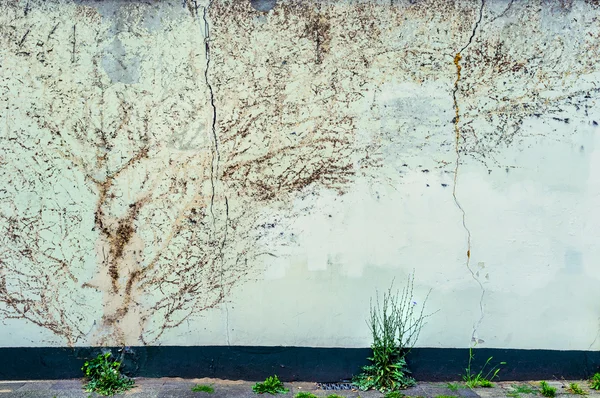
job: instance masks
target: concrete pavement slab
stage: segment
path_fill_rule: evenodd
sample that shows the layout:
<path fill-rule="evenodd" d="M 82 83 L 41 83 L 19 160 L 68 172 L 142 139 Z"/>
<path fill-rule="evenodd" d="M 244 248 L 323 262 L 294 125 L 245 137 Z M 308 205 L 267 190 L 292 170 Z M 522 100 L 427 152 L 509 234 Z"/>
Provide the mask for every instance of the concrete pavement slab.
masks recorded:
<path fill-rule="evenodd" d="M 114 395 L 118 398 L 249 398 L 272 397 L 267 394 L 259 396 L 251 392 L 254 382 L 234 380 L 203 379 L 160 378 L 156 379 L 140 378 L 135 380 L 137 384 L 135 388 L 123 394 Z M 471 390 L 465 387 L 463 383 L 455 383 L 459 388 L 451 390 L 446 383 L 420 383 L 415 387 L 402 391 L 408 397 L 419 397 L 436 398 L 442 396 L 447 396 L 471 398 L 495 398 L 499 397 L 526 398 L 531 398 L 535 395 L 519 393 L 516 397 L 517 387 L 525 385 L 539 390 L 539 382 L 496 382 L 494 388 L 479 388 Z M 86 393 L 83 389 L 83 379 L 74 379 L 72 380 L 36 381 L 0 382 L 0 398 L 77 398 L 98 397 L 98 395 Z M 325 398 L 332 394 L 347 398 L 380 398 L 384 395 L 376 391 L 339 390 L 335 391 L 319 389 L 316 383 L 306 382 L 283 383 L 289 390 L 289 394 L 280 394 L 276 397 L 293 398 L 297 393 L 303 391 L 310 392 L 321 398 Z M 557 388 L 557 398 L 576 398 L 568 389 L 570 382 L 575 382 L 585 391 L 589 394 L 587 398 L 600 398 L 600 391 L 590 390 L 585 380 L 572 381 L 562 380 L 548 383 Z M 190 391 L 195 384 L 209 385 L 214 388 L 214 393 L 196 392 Z"/>
<path fill-rule="evenodd" d="M 22 387 L 25 383 L 19 382 L 7 382 L 5 383 L 0 383 L 0 392 L 3 393 L 10 392 L 18 389 Z"/>
<path fill-rule="evenodd" d="M 41 391 L 50 390 L 52 387 L 56 382 L 50 381 L 33 381 L 29 382 L 25 382 L 23 386 L 18 389 L 18 391 Z"/>

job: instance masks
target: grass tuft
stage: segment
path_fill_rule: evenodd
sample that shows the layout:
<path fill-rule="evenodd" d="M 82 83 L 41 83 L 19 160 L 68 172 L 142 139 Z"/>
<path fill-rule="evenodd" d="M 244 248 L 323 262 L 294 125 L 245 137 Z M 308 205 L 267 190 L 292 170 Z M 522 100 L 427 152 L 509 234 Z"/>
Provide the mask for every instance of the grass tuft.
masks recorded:
<path fill-rule="evenodd" d="M 449 390 L 454 392 L 458 390 L 460 387 L 461 386 L 457 383 L 450 383 L 450 382 L 446 384 L 446 386 Z"/>
<path fill-rule="evenodd" d="M 588 395 L 588 393 L 581 388 L 577 383 L 570 383 L 568 389 L 569 392 L 576 395 Z"/>
<path fill-rule="evenodd" d="M 300 392 L 295 395 L 295 398 L 318 398 L 318 396 L 312 393 L 308 392 Z"/>
<path fill-rule="evenodd" d="M 554 387 L 549 386 L 547 382 L 545 381 L 541 381 L 540 383 L 541 389 L 540 394 L 546 397 L 551 398 L 555 397 L 556 393 L 556 388 Z"/>
<path fill-rule="evenodd" d="M 196 385 L 191 388 L 191 391 L 196 392 L 201 392 L 212 393 L 214 392 L 214 388 L 212 386 L 206 385 Z"/>

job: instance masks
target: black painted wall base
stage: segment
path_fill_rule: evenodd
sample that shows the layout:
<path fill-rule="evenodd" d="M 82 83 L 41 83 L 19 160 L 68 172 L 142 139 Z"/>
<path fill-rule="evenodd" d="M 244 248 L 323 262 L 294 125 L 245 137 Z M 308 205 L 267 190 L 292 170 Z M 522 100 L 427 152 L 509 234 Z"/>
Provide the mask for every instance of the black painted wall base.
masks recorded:
<path fill-rule="evenodd" d="M 123 360 L 125 372 L 131 376 L 200 378 L 207 377 L 229 379 L 260 380 L 275 373 L 284 381 L 294 380 L 332 382 L 350 379 L 367 361 L 371 349 L 363 348 L 256 347 L 242 346 L 139 346 L 141 347 L 111 348 L 113 355 Z M 501 380 L 526 380 L 562 378 L 569 379 L 583 379 L 600 370 L 600 352 L 584 351 L 497 349 L 475 348 L 472 370 L 477 372 L 489 357 L 493 357 L 489 365 L 505 362 L 499 374 Z M 0 379 L 7 380 L 77 378 L 82 376 L 81 367 L 83 362 L 110 348 L 91 347 L 81 348 L 55 348 L 26 347 L 22 348 L 0 348 Z M 459 380 L 465 371 L 469 355 L 469 349 L 415 348 L 406 359 L 415 379 L 425 381 L 444 381 Z"/>

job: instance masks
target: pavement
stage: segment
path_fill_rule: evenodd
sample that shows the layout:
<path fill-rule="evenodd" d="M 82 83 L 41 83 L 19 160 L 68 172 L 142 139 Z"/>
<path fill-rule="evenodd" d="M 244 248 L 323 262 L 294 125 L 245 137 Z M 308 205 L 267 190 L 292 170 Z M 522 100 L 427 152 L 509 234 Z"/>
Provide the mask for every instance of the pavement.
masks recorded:
<path fill-rule="evenodd" d="M 135 378 L 136 387 L 124 394 L 115 395 L 115 397 L 140 398 L 190 398 L 257 397 L 252 391 L 253 382 L 215 379 L 148 378 Z M 447 397 L 484 398 L 507 397 L 516 398 L 533 398 L 536 394 L 514 394 L 514 387 L 528 385 L 539 390 L 539 382 L 532 381 L 528 382 L 496 382 L 493 388 L 481 388 L 471 389 L 467 388 L 461 383 L 452 383 L 456 388 L 449 388 L 448 383 L 439 383 L 421 382 L 415 387 L 402 391 L 408 397 L 443 398 Z M 33 381 L 0 381 L 0 398 L 63 398 L 96 397 L 99 395 L 83 392 L 83 382 L 80 378 L 73 380 Z M 342 397 L 363 398 L 384 397 L 381 393 L 375 391 L 333 390 L 322 390 L 316 383 L 304 382 L 283 383 L 290 390 L 287 394 L 278 396 L 292 398 L 299 392 L 305 391 L 310 392 L 320 397 L 326 397 L 334 393 Z M 600 391 L 590 390 L 587 386 L 587 382 L 580 380 L 547 381 L 549 385 L 557 388 L 557 398 L 568 397 L 575 398 L 573 394 L 568 391 L 569 383 L 576 382 L 587 393 L 589 398 L 600 398 Z M 192 392 L 191 388 L 196 384 L 209 385 L 214 388 L 214 393 L 198 392 Z"/>

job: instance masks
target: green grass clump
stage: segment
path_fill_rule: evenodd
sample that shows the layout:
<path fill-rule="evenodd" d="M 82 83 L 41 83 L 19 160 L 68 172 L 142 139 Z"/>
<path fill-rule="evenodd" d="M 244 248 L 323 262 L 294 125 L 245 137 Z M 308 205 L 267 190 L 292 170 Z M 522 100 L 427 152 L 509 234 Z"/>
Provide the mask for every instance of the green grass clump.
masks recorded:
<path fill-rule="evenodd" d="M 201 392 L 212 393 L 214 392 L 214 388 L 212 386 L 206 385 L 196 385 L 191 388 L 191 391 L 196 392 Z"/>
<path fill-rule="evenodd" d="M 466 373 L 463 377 L 463 381 L 465 382 L 466 386 L 472 389 L 478 387 L 484 387 L 489 388 L 493 387 L 492 379 L 493 380 L 498 377 L 498 374 L 500 370 L 499 365 L 506 365 L 506 362 L 502 362 L 492 367 L 486 374 L 484 371 L 491 361 L 493 357 L 489 357 L 478 373 L 474 373 L 471 368 L 472 362 L 474 358 L 473 349 L 471 346 L 469 349 L 469 356 L 468 365 L 466 369 L 465 368 Z"/>
<path fill-rule="evenodd" d="M 345 397 L 335 394 L 331 394 L 326 397 L 327 398 L 345 398 Z"/>
<path fill-rule="evenodd" d="M 385 394 L 384 398 L 402 398 L 406 397 L 406 395 L 398 391 L 390 391 Z"/>
<path fill-rule="evenodd" d="M 454 392 L 458 390 L 460 386 L 459 385 L 458 383 L 447 383 L 446 386 L 449 390 Z"/>
<path fill-rule="evenodd" d="M 265 378 L 265 382 L 260 382 L 255 384 L 252 388 L 253 392 L 258 394 L 262 394 L 266 393 L 274 395 L 280 393 L 286 394 L 289 390 L 285 388 L 283 384 L 276 375 Z"/>
<path fill-rule="evenodd" d="M 133 388 L 134 384 L 133 380 L 123 375 L 120 371 L 121 363 L 112 359 L 110 351 L 104 354 L 100 354 L 95 358 L 84 363 L 82 370 L 85 376 L 88 381 L 84 388 L 86 392 L 95 392 L 100 395 L 106 396 L 110 396 L 121 393 Z"/>
<path fill-rule="evenodd" d="M 485 379 L 481 379 L 479 383 L 480 387 L 486 388 L 490 388 L 494 387 L 493 383 L 489 380 Z"/>
<path fill-rule="evenodd" d="M 581 388 L 577 383 L 570 383 L 569 386 L 568 391 L 572 393 L 572 394 L 581 395 L 588 395 L 588 393 Z"/>
<path fill-rule="evenodd" d="M 318 396 L 312 393 L 306 392 L 300 392 L 295 395 L 295 398 L 318 398 Z"/>
<path fill-rule="evenodd" d="M 555 397 L 556 393 L 556 388 L 554 387 L 549 386 L 547 382 L 545 381 L 541 381 L 540 383 L 541 389 L 540 394 L 546 397 L 551 398 Z"/>
<path fill-rule="evenodd" d="M 591 380 L 590 381 L 589 386 L 591 389 L 600 390 L 600 373 L 595 373 Z"/>

